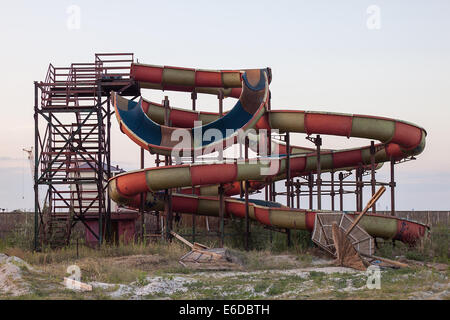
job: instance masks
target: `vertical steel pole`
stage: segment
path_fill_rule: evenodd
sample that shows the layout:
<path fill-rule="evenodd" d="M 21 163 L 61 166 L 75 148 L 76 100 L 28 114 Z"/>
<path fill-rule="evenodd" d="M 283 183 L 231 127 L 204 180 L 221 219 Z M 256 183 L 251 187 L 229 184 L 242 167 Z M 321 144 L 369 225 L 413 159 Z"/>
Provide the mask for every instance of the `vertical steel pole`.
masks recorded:
<path fill-rule="evenodd" d="M 144 212 L 145 198 L 145 194 L 143 191 L 140 195 L 140 203 L 141 223 L 141 240 L 143 244 L 145 241 L 145 217 Z M 144 168 L 144 148 L 141 148 L 140 151 L 140 167 L 142 171 Z"/>
<path fill-rule="evenodd" d="M 272 150 L 271 129 L 270 128 L 266 131 L 267 155 L 271 160 Z M 269 202 L 270 201 L 272 201 L 273 194 L 272 193 L 272 184 L 271 182 L 272 180 L 270 176 L 266 181 L 267 181 L 266 188 L 268 195 Z M 267 107 L 267 111 L 270 112 L 271 108 L 271 92 L 269 89 L 269 97 Z M 269 232 L 269 240 L 271 244 L 273 241 L 273 233 L 271 229 Z"/>
<path fill-rule="evenodd" d="M 219 118 L 222 118 L 223 116 L 223 103 L 224 95 L 222 89 L 219 89 L 218 97 L 219 103 Z M 223 161 L 223 139 L 222 142 L 221 146 L 219 150 L 219 161 Z M 222 138 L 225 139 L 225 137 Z"/>
<path fill-rule="evenodd" d="M 196 215 L 195 210 L 192 214 L 192 241 L 195 242 L 196 238 Z M 197 95 L 196 91 L 193 91 L 191 94 L 192 106 L 192 110 L 195 111 L 196 111 L 196 103 Z M 192 163 L 195 163 L 195 155 L 193 150 L 192 159 Z M 192 194 L 195 194 L 195 186 L 193 186 L 192 189 Z"/>
<path fill-rule="evenodd" d="M 317 198 L 318 210 L 321 210 L 321 186 L 322 182 L 321 177 L 321 150 L 322 140 L 320 136 L 321 135 L 317 135 L 315 141 L 317 152 L 317 180 L 316 178 L 317 186 Z"/>
<path fill-rule="evenodd" d="M 331 198 L 331 210 L 334 211 L 335 209 L 335 191 L 334 186 L 335 188 L 334 174 L 334 170 L 333 170 L 330 172 L 331 176 L 331 190 L 330 194 Z"/>
<path fill-rule="evenodd" d="M 363 209 L 363 193 L 364 183 L 363 179 L 364 169 L 362 165 L 363 164 L 359 164 L 360 169 L 359 186 L 359 211 L 362 211 Z"/>
<path fill-rule="evenodd" d="M 355 186 L 356 204 L 356 211 L 358 212 L 360 211 L 359 206 L 360 201 L 359 200 L 359 165 L 355 170 Z"/>
<path fill-rule="evenodd" d="M 245 236 L 245 250 L 249 251 L 249 235 L 250 231 L 249 212 L 249 181 L 245 179 L 245 229 L 246 227 Z M 249 145 L 249 141 L 248 136 L 245 136 L 245 161 L 247 165 L 248 163 L 248 157 L 249 157 L 248 153 Z"/>
<path fill-rule="evenodd" d="M 104 170 L 104 165 L 102 160 L 103 152 L 103 141 L 102 137 L 103 133 L 103 121 L 101 100 L 102 94 L 102 90 L 101 85 L 99 80 L 97 83 L 97 104 L 96 109 L 97 115 L 97 124 L 99 132 L 97 160 L 97 184 L 99 209 L 98 226 L 98 233 L 99 238 L 98 240 L 100 246 L 103 242 L 103 208 L 103 202 L 104 194 L 103 190 Z"/>
<path fill-rule="evenodd" d="M 314 180 L 313 174 L 311 171 L 308 176 L 308 180 L 309 194 L 309 209 L 312 210 L 313 208 L 313 178 Z"/>
<path fill-rule="evenodd" d="M 218 190 L 219 196 L 219 209 L 220 229 L 220 237 L 219 235 L 220 241 L 220 247 L 224 247 L 224 212 L 225 208 L 224 204 L 224 186 L 223 184 L 219 184 Z"/>
<path fill-rule="evenodd" d="M 108 182 L 111 177 L 111 111 L 110 96 L 108 96 L 107 101 L 107 143 L 107 174 Z M 106 233 L 107 241 L 111 243 L 112 237 L 111 233 L 112 229 L 111 220 L 111 200 L 108 186 L 106 189 L 107 191 L 106 198 L 107 196 L 107 201 L 106 224 Z"/>
<path fill-rule="evenodd" d="M 40 153 L 39 144 L 39 138 L 38 115 L 38 84 L 35 80 L 34 85 L 34 123 L 35 139 L 34 144 L 35 142 L 34 153 L 34 168 L 35 166 L 34 173 L 34 207 L 35 211 L 34 220 L 34 250 L 36 251 L 38 248 L 39 226 L 39 218 L 38 220 L 39 212 L 39 194 L 38 183 L 39 161 L 39 151 Z"/>
<path fill-rule="evenodd" d="M 290 133 L 286 132 L 285 140 L 286 142 L 286 167 L 285 165 L 286 171 L 286 205 L 291 208 L 291 202 L 290 189 L 291 185 L 290 180 L 291 177 L 290 172 Z"/>
<path fill-rule="evenodd" d="M 291 186 L 290 162 L 290 161 L 290 131 L 286 132 L 286 139 L 285 137 L 286 143 L 286 195 L 287 195 L 286 199 L 286 203 L 288 207 L 291 207 L 291 198 L 290 194 Z M 290 247 L 291 245 L 291 234 L 290 229 L 286 229 L 287 239 L 287 246 Z"/>
<path fill-rule="evenodd" d="M 165 200 L 166 222 L 166 241 L 170 241 L 171 237 L 170 233 L 172 229 L 172 196 L 172 190 L 173 189 L 169 188 L 165 190 Z M 169 126 L 170 125 L 169 116 L 169 101 L 168 96 L 165 96 L 163 103 L 165 109 L 164 118 L 164 122 L 165 126 Z M 165 159 L 165 166 L 167 166 L 171 164 L 171 160 L 166 154 Z"/>
<path fill-rule="evenodd" d="M 224 245 L 225 230 L 224 229 L 224 212 L 225 208 L 224 191 L 224 185 L 220 183 L 219 190 L 219 198 L 220 204 L 219 208 L 220 220 L 220 239 L 221 247 L 225 246 Z M 219 118 L 222 118 L 223 114 L 223 101 L 224 95 L 222 89 L 219 89 L 218 93 L 219 107 Z M 222 143 L 218 153 L 219 159 L 219 161 L 223 161 L 223 141 L 222 139 Z M 225 138 L 224 136 L 223 139 Z"/>
<path fill-rule="evenodd" d="M 343 178 L 344 180 L 343 174 L 341 171 L 339 174 L 339 197 L 340 207 L 340 211 L 343 211 L 343 196 L 344 192 L 343 185 Z"/>
<path fill-rule="evenodd" d="M 164 221 L 160 215 L 158 210 L 154 213 L 156 214 L 157 222 L 157 229 L 159 233 L 160 231 L 160 236 L 161 240 L 164 240 L 165 236 L 163 232 L 164 226 Z M 159 154 L 156 154 L 156 158 L 155 161 L 156 167 L 159 167 L 161 162 Z"/>
<path fill-rule="evenodd" d="M 271 134 L 271 130 L 270 128 L 266 131 L 267 139 L 267 149 L 268 157 L 271 157 L 272 153 L 272 143 Z M 269 200 L 272 201 L 273 201 L 273 195 L 272 180 L 270 176 L 268 179 L 268 184 Z M 271 107 L 271 91 L 269 90 L 268 110 L 270 111 Z"/>
<path fill-rule="evenodd" d="M 390 186 L 391 190 L 391 216 L 395 216 L 395 185 L 396 187 L 394 172 L 395 160 L 392 158 L 391 157 L 390 164 L 390 174 L 391 178 L 389 186 Z"/>
<path fill-rule="evenodd" d="M 300 181 L 298 178 L 296 181 L 296 194 L 297 200 L 296 198 L 297 202 L 296 206 L 299 210 L 300 208 L 300 202 L 301 186 Z"/>
<path fill-rule="evenodd" d="M 375 168 L 375 148 L 374 141 L 371 141 L 370 151 L 371 165 L 371 189 L 372 197 L 375 193 L 376 191 L 376 187 Z M 375 213 L 376 213 L 376 204 L 374 203 L 372 207 L 372 212 Z"/>

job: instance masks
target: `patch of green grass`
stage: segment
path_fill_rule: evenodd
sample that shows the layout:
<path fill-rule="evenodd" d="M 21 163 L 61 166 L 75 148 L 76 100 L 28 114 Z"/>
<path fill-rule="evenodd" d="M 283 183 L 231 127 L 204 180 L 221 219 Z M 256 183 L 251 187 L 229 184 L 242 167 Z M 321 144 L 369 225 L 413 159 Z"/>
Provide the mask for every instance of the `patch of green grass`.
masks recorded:
<path fill-rule="evenodd" d="M 143 272 L 139 272 L 135 282 L 137 286 L 145 286 L 150 282 L 147 279 L 147 273 Z"/>
<path fill-rule="evenodd" d="M 260 293 L 266 291 L 266 290 L 269 286 L 270 285 L 266 282 L 264 281 L 260 281 L 262 282 L 258 282 L 254 287 L 254 291 L 257 293 Z"/>
<path fill-rule="evenodd" d="M 285 291 L 286 285 L 286 283 L 281 281 L 277 282 L 275 282 L 269 289 L 267 292 L 267 293 L 269 296 L 273 296 L 281 294 Z"/>
<path fill-rule="evenodd" d="M 346 299 L 349 295 L 350 294 L 344 291 L 334 290 L 333 293 L 335 299 Z"/>
<path fill-rule="evenodd" d="M 206 286 L 206 284 L 204 282 L 200 281 L 196 281 L 194 282 L 186 283 L 183 285 L 189 289 L 187 290 L 197 290 L 202 288 Z"/>
<path fill-rule="evenodd" d="M 340 278 L 334 281 L 334 285 L 335 289 L 343 289 L 347 287 L 347 280 L 343 278 Z"/>
<path fill-rule="evenodd" d="M 356 288 L 360 288 L 367 285 L 367 279 L 362 277 L 357 277 L 352 279 L 352 286 Z"/>
<path fill-rule="evenodd" d="M 395 258 L 395 256 L 405 256 L 407 259 L 428 262 L 450 263 L 449 258 L 450 228 L 448 225 L 441 224 L 443 225 L 437 225 L 432 227 L 429 235 L 416 242 L 414 246 L 408 245 L 396 240 L 394 247 L 392 240 L 379 241 L 379 247 L 377 250 L 377 254 L 383 257 L 390 258 Z"/>
<path fill-rule="evenodd" d="M 309 276 L 315 283 L 319 284 L 325 279 L 326 275 L 326 273 L 318 271 L 310 271 Z"/>

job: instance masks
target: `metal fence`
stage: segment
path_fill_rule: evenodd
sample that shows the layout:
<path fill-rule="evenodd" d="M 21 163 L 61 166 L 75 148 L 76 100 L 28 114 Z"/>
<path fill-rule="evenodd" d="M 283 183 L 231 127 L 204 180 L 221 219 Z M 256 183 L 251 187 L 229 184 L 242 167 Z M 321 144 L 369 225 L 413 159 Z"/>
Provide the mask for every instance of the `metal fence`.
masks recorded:
<path fill-rule="evenodd" d="M 402 218 L 418 222 L 432 226 L 443 224 L 444 225 L 449 225 L 450 221 L 449 214 L 450 216 L 450 211 L 396 211 L 396 216 Z M 391 211 L 377 211 L 377 213 L 382 214 L 390 215 Z"/>

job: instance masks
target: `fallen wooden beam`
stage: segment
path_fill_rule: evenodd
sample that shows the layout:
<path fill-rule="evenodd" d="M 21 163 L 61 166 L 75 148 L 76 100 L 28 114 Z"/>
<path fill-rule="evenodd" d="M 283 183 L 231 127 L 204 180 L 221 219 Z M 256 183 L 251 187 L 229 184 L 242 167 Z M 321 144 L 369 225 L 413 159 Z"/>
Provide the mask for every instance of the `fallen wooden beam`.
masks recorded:
<path fill-rule="evenodd" d="M 207 255 L 214 257 L 218 259 L 220 259 L 224 258 L 224 256 L 220 254 L 213 252 L 199 249 L 195 249 L 195 248 L 191 251 L 196 252 Z"/>
<path fill-rule="evenodd" d="M 362 253 L 360 253 L 362 256 L 370 258 L 379 260 L 393 265 L 396 266 L 403 268 L 408 267 L 408 264 L 403 263 L 393 260 L 385 258 L 379 257 L 380 256 L 369 255 Z"/>
<path fill-rule="evenodd" d="M 350 233 L 359 222 L 366 213 L 368 210 L 368 209 L 372 207 L 385 191 L 386 189 L 383 185 L 372 197 L 370 201 L 369 201 L 364 209 L 354 221 L 352 225 L 347 230 L 345 234 L 346 234 L 347 237 Z"/>
<path fill-rule="evenodd" d="M 193 244 L 187 240 L 176 233 L 172 231 L 170 231 L 170 234 L 182 242 L 187 245 L 191 248 L 195 247 L 194 246 L 194 244 Z"/>

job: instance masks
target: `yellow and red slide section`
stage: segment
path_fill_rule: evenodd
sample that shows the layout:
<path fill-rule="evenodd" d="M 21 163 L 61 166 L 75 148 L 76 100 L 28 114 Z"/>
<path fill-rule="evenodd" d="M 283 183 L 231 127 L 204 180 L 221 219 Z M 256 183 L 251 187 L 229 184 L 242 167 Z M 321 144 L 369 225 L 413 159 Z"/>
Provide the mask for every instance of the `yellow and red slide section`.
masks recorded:
<path fill-rule="evenodd" d="M 138 64 L 132 64 L 132 77 L 144 88 L 217 94 L 221 89 L 225 96 L 239 99 L 234 107 L 221 118 L 216 114 L 170 108 L 169 118 L 171 126 L 163 125 L 165 111 L 161 106 L 142 99 L 138 101 L 128 100 L 113 92 L 111 97 L 122 132 L 140 146 L 154 153 L 169 155 L 176 149 L 178 141 L 170 141 L 174 130 L 182 131 L 183 135 L 192 141 L 190 152 L 211 150 L 211 146 L 236 143 L 238 129 L 276 129 L 282 132 L 290 132 L 364 138 L 380 141 L 375 146 L 375 160 L 377 164 L 420 154 L 425 147 L 426 131 L 419 126 L 403 121 L 381 117 L 352 114 L 283 110 L 268 110 L 271 69 L 225 70 L 202 70 Z M 261 188 L 269 181 L 286 179 L 286 148 L 280 148 L 280 156 L 220 163 L 203 164 L 188 164 L 147 168 L 118 175 L 110 180 L 109 189 L 112 199 L 121 205 L 139 208 L 141 194 L 145 194 L 145 206 L 147 210 L 164 210 L 164 202 L 162 190 L 173 189 L 172 204 L 173 212 L 214 216 L 219 216 L 218 185 L 225 184 L 225 216 L 245 217 L 246 207 L 241 199 L 230 197 L 241 192 L 242 181 L 248 180 L 253 190 Z M 259 200 L 250 200 L 249 217 L 263 224 L 281 228 L 313 230 L 316 213 L 325 211 L 294 209 L 276 203 Z M 400 240 L 411 244 L 425 234 L 427 227 L 422 224 L 394 217 L 367 213 L 360 223 L 372 236 Z M 324 150 L 321 154 L 321 170 L 339 170 L 370 165 L 370 146 L 340 150 Z M 317 155 L 313 149 L 291 146 L 290 167 L 290 177 L 305 175 L 316 171 Z M 194 131 L 203 133 L 212 128 L 222 132 L 221 140 L 195 142 Z M 202 127 L 193 128 L 195 121 L 203 121 Z"/>

